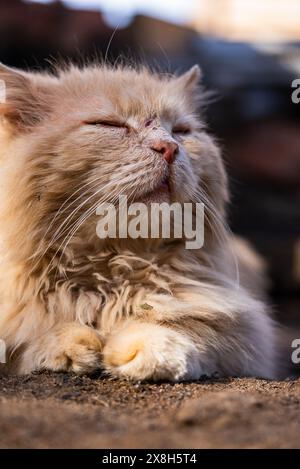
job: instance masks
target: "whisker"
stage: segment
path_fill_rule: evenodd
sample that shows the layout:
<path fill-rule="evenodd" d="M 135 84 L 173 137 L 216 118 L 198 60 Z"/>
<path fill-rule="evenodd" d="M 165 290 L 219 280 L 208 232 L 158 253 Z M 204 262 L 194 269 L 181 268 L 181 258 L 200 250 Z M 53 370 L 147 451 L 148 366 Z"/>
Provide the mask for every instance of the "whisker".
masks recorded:
<path fill-rule="evenodd" d="M 77 201 L 85 195 L 90 189 L 89 189 L 85 191 L 81 194 L 76 199 L 66 206 L 67 202 L 77 193 L 83 189 L 85 187 L 99 180 L 101 176 L 97 176 L 97 178 L 93 179 L 93 180 L 86 183 L 81 186 L 66 199 L 60 207 L 53 218 L 48 226 L 46 231 L 43 237 L 40 242 L 38 247 L 35 253 L 32 257 L 34 257 L 37 253 L 42 244 L 53 225 L 60 214 L 64 213 L 65 211 Z"/>
<path fill-rule="evenodd" d="M 211 222 L 212 221 L 215 225 L 211 227 L 220 244 L 224 244 L 228 246 L 230 252 L 232 257 L 236 274 L 236 284 L 239 289 L 240 283 L 240 277 L 238 261 L 237 256 L 230 241 L 230 235 L 232 235 L 232 231 L 225 220 L 221 219 L 215 207 L 212 203 L 207 197 L 205 193 L 198 187 L 198 192 L 200 197 L 204 202 L 205 206 L 212 218 Z"/>
<path fill-rule="evenodd" d="M 100 200 L 102 201 L 98 201 L 83 214 L 69 232 L 69 234 L 65 237 L 63 241 L 59 247 L 56 253 L 56 255 L 63 246 L 63 248 L 56 270 L 56 272 L 57 272 L 63 256 L 66 249 L 71 240 L 80 228 L 93 213 L 99 204 L 103 203 L 106 200 Z M 112 204 L 120 194 L 118 192 L 114 197 L 112 201 Z"/>
<path fill-rule="evenodd" d="M 40 255 L 38 259 L 33 268 L 37 265 L 37 264 L 50 248 L 59 238 L 61 236 L 69 229 L 71 229 L 70 224 L 72 217 L 91 199 L 103 190 L 108 190 L 109 186 L 115 184 L 116 180 L 111 180 L 105 185 L 89 197 L 82 203 L 73 210 L 61 224 L 57 229 L 53 235 L 50 241 L 45 249 Z M 141 168 L 143 166 L 141 162 L 130 165 L 131 169 L 132 170 Z M 133 177 L 131 174 L 127 178 L 130 182 Z M 79 200 L 82 196 L 76 198 Z M 123 183 L 126 179 L 123 178 Z M 64 230 L 61 229 L 65 226 Z M 98 183 L 98 179 L 95 181 Z M 91 190 L 92 188 L 88 189 Z M 72 204 L 68 205 L 71 206 Z"/>

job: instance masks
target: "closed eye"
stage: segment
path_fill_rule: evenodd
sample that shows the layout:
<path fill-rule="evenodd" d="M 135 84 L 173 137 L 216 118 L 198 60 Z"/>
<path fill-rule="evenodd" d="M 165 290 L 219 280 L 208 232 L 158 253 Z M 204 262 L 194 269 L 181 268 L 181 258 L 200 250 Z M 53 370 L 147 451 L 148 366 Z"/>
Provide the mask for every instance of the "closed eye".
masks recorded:
<path fill-rule="evenodd" d="M 116 121 L 110 120 L 95 120 L 91 121 L 89 121 L 83 122 L 87 125 L 96 126 L 108 127 L 117 128 L 128 128 L 126 124 L 123 122 Z"/>
<path fill-rule="evenodd" d="M 187 134 L 191 133 L 191 129 L 187 126 L 175 126 L 172 130 L 173 134 L 183 135 L 187 135 Z"/>

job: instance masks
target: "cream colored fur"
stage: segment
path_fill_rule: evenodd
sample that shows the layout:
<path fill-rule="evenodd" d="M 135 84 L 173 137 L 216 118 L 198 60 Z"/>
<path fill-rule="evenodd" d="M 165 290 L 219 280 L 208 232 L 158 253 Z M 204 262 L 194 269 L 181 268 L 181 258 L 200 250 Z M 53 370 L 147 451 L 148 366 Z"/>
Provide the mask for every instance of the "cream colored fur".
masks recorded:
<path fill-rule="evenodd" d="M 1 246 L 0 287 L 0 338 L 6 341 L 9 354 L 8 370 L 27 373 L 40 369 L 71 370 L 81 373 L 103 368 L 112 375 L 133 379 L 176 380 L 197 379 L 204 375 L 247 375 L 273 378 L 276 373 L 275 330 L 264 303 L 238 283 L 238 258 L 226 227 L 225 206 L 228 197 L 226 177 L 218 148 L 198 117 L 198 107 L 201 96 L 198 67 L 179 77 L 152 74 L 147 69 L 111 68 L 106 66 L 70 67 L 54 75 L 30 74 L 0 66 L 0 78 L 6 81 L 7 102 L 0 106 L 1 123 L 0 228 Z M 95 208 L 100 201 L 115 202 L 120 193 L 136 200 L 153 191 L 165 176 L 169 176 L 172 201 L 206 203 L 205 246 L 199 251 L 186 250 L 183 240 L 101 240 L 97 238 Z M 150 148 L 155 138 L 178 142 L 179 152 L 172 166 Z M 101 125 L 103 121 L 117 122 L 118 126 Z M 243 263 L 243 279 L 246 271 Z"/>

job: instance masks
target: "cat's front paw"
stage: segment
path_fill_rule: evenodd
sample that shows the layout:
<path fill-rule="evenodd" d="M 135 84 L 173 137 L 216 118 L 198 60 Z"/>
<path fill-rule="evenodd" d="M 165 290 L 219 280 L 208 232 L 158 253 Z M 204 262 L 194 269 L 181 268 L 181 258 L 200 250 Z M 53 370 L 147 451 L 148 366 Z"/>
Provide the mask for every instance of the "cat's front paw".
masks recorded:
<path fill-rule="evenodd" d="M 90 327 L 74 323 L 69 323 L 41 337 L 30 346 L 25 352 L 22 358 L 19 370 L 22 373 L 27 373 L 35 370 L 44 369 L 49 369 L 55 371 L 72 371 L 76 373 L 89 373 L 101 367 L 103 343 L 101 337 L 95 330 Z"/>
<path fill-rule="evenodd" d="M 194 379 L 199 378 L 202 374 L 199 359 L 199 355 L 197 350 L 191 339 L 181 333 L 164 326 L 154 324 L 139 322 L 132 322 L 127 324 L 109 337 L 103 351 L 103 362 L 106 369 L 113 375 L 135 380 L 152 380 L 157 381 L 161 380 L 176 381 Z"/>

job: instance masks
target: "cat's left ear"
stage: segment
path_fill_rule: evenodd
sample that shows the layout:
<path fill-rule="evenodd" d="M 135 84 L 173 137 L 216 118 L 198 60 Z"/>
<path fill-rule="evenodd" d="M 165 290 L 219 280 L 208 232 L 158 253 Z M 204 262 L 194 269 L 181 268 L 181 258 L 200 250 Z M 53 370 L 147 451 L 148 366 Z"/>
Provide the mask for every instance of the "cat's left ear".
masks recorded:
<path fill-rule="evenodd" d="M 175 79 L 175 84 L 184 91 L 190 92 L 193 93 L 198 90 L 202 73 L 200 68 L 198 65 L 194 65 L 192 68 L 180 76 L 176 78 Z"/>

